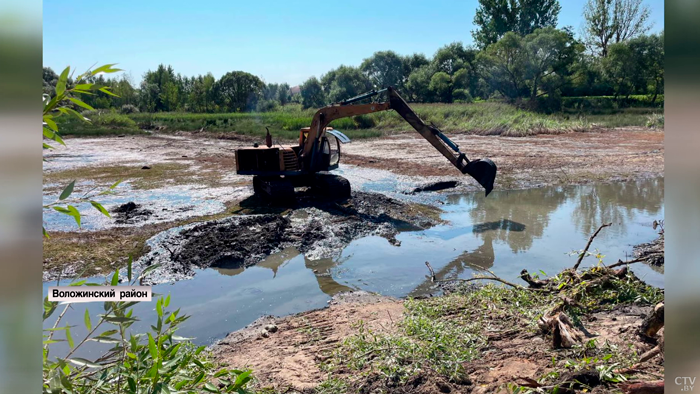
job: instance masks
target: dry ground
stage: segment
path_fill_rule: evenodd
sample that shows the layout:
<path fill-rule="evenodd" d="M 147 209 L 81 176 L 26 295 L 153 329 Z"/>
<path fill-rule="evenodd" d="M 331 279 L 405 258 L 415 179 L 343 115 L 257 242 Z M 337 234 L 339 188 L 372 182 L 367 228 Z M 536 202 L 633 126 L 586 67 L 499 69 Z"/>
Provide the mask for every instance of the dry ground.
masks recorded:
<path fill-rule="evenodd" d="M 559 134 L 545 134 L 528 137 L 475 136 L 462 134 L 450 136 L 470 158 L 489 157 L 499 166 L 496 188 L 525 188 L 553 184 L 576 184 L 598 181 L 620 180 L 663 174 L 664 135 L 662 131 L 631 127 Z M 68 147 L 44 154 L 46 158 L 65 156 L 94 155 L 94 160 L 65 163 L 45 163 L 45 182 L 77 175 L 79 171 L 64 174 L 67 170 L 94 167 L 124 166 L 133 167 L 163 163 L 187 164 L 186 168 L 173 168 L 172 173 L 162 175 L 169 179 L 177 179 L 181 176 L 204 178 L 217 178 L 221 183 L 238 184 L 250 181 L 249 177 L 235 176 L 234 150 L 240 147 L 249 146 L 255 141 L 249 137 L 234 139 L 210 139 L 189 132 L 178 136 L 129 136 L 122 138 L 68 139 Z M 383 138 L 360 140 L 344 145 L 341 163 L 382 169 L 409 176 L 446 176 L 463 177 L 426 141 L 416 134 L 402 134 Z"/>
<path fill-rule="evenodd" d="M 590 132 L 577 132 L 562 134 L 546 134 L 527 137 L 504 137 L 461 135 L 450 136 L 470 158 L 488 157 L 496 163 L 499 171 L 495 188 L 523 188 L 561 184 L 579 184 L 597 181 L 624 180 L 663 173 L 664 137 L 663 132 L 640 128 L 623 128 Z M 383 169 L 406 175 L 431 176 L 460 175 L 443 157 L 418 135 L 404 134 L 375 140 L 356 141 L 343 147 L 345 155 L 340 162 L 362 166 Z"/>
<path fill-rule="evenodd" d="M 281 318 L 264 317 L 242 330 L 232 333 L 213 347 L 214 358 L 226 365 L 253 369 L 257 388 L 269 393 L 331 393 L 335 392 L 390 393 L 508 393 L 508 384 L 523 383 L 522 378 L 538 380 L 554 371 L 567 371 L 566 362 L 588 358 L 593 359 L 595 353 L 615 352 L 615 357 L 632 359 L 655 346 L 640 340 L 636 332 L 644 317 L 653 308 L 629 305 L 617 307 L 611 311 L 592 313 L 582 323 L 594 339 L 599 350 L 585 349 L 552 349 L 551 338 L 525 327 L 525 320 L 504 322 L 501 310 L 491 310 L 487 304 L 481 308 L 483 316 L 472 316 L 472 320 L 484 320 L 489 328 L 486 343 L 478 349 L 481 354 L 474 360 L 463 363 L 467 377 L 455 382 L 427 368 L 404 383 L 397 383 L 373 371 L 359 371 L 341 367 L 329 373 L 323 364 L 342 346 L 343 340 L 359 333 L 357 322 L 364 321 L 363 329 L 375 335 L 393 335 L 401 330 L 399 326 L 405 312 L 404 301 L 372 295 L 355 293 L 336 296 L 328 308 Z M 663 355 L 657 356 L 637 367 L 633 373 L 635 379 L 652 380 L 662 378 Z M 348 385 L 321 391 L 319 384 L 339 379 L 344 380 Z M 276 328 L 274 332 L 264 329 L 272 326 Z"/>

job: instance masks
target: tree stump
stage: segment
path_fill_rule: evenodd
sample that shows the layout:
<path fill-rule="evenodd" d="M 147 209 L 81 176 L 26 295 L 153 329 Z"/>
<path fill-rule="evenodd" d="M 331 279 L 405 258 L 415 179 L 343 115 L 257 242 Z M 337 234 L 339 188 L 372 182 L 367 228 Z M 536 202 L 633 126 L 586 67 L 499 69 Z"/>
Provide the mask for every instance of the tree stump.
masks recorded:
<path fill-rule="evenodd" d="M 654 338 L 659 330 L 664 326 L 664 303 L 662 302 L 655 306 L 653 312 L 648 315 L 643 321 L 640 328 L 639 333 L 643 336 L 647 338 Z"/>

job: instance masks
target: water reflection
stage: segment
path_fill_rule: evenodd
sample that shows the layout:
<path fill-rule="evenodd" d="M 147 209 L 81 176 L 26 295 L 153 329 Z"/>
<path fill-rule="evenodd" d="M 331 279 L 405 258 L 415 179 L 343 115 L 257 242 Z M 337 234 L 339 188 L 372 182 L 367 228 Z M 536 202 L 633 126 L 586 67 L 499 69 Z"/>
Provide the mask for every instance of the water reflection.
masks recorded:
<path fill-rule="evenodd" d="M 328 296 L 332 296 L 341 292 L 351 291 L 356 289 L 339 283 L 333 279 L 332 270 L 343 262 L 341 260 L 325 259 L 315 260 L 311 260 L 303 256 L 304 264 L 307 269 L 313 272 L 319 289 Z M 295 258 L 301 254 L 296 248 L 290 247 L 269 256 L 254 266 L 271 270 L 273 274 L 273 279 L 276 278 L 278 270 Z M 221 274 L 229 276 L 234 276 L 242 274 L 247 269 L 241 266 L 229 268 L 212 268 Z"/>
<path fill-rule="evenodd" d="M 570 188 L 568 192 L 576 205 L 572 215 L 573 222 L 579 231 L 586 233 L 593 233 L 600 224 L 612 222 L 616 225 L 606 230 L 614 234 L 621 234 L 627 232 L 627 223 L 635 217 L 635 211 L 640 211 L 655 214 L 661 210 L 663 202 L 664 184 L 664 178 L 658 178 L 635 182 L 630 182 Z"/>
<path fill-rule="evenodd" d="M 514 253 L 523 252 L 531 248 L 534 239 L 541 238 L 544 230 L 549 224 L 551 213 L 567 200 L 567 192 L 559 188 L 546 188 L 518 191 L 507 191 L 495 192 L 487 198 L 477 193 L 458 195 L 448 197 L 448 203 L 456 205 L 470 205 L 469 214 L 471 223 L 482 223 L 473 232 L 483 239 L 489 238 L 507 243 Z"/>
<path fill-rule="evenodd" d="M 590 249 L 598 249 L 606 255 L 605 262 L 611 263 L 632 253 L 632 245 L 654 240 L 658 235 L 651 227 L 652 220 L 663 218 L 663 179 L 649 179 L 632 182 L 573 187 L 545 188 L 520 191 L 495 191 L 486 199 L 479 193 L 449 196 L 442 218 L 450 222 L 422 231 L 403 232 L 397 235 L 400 247 L 378 236 L 368 236 L 354 241 L 344 249 L 340 259 L 309 260 L 293 248 L 283 250 L 246 269 L 240 268 L 240 262 L 230 261 L 225 268 L 201 270 L 190 280 L 155 286 L 154 291 L 163 294 L 173 293 L 172 307 L 193 316 L 182 328 L 181 336 L 196 337 L 197 344 L 206 344 L 248 324 L 262 315 L 271 314 L 280 316 L 322 307 L 337 292 L 360 289 L 397 297 L 435 292 L 434 284 L 426 279 L 426 260 L 430 261 L 438 279 L 471 277 L 475 272 L 487 269 L 508 280 L 515 281 L 523 267 L 533 271 L 543 270 L 550 275 L 573 265 L 575 259 L 565 255 L 573 249 L 583 247 L 591 233 L 603 222 L 614 222 L 614 226 L 604 229 Z M 641 263 L 630 267 L 638 276 L 652 285 L 663 287 L 663 275 Z M 84 308 L 68 311 L 63 321 L 70 325 L 82 323 Z M 152 316 L 153 304 L 144 303 L 137 306 L 136 315 Z M 101 305 L 89 304 L 90 313 L 102 313 Z M 145 321 L 135 329 L 147 328 L 153 321 Z M 582 268 L 594 264 L 593 259 L 585 259 Z"/>
<path fill-rule="evenodd" d="M 532 248 L 533 241 L 542 237 L 544 231 L 549 226 L 554 212 L 563 208 L 571 213 L 571 221 L 578 233 L 591 234 L 603 223 L 611 222 L 615 225 L 605 230 L 607 234 L 618 236 L 628 233 L 628 225 L 635 220 L 637 213 L 655 215 L 662 211 L 664 184 L 663 177 L 630 182 L 578 186 L 495 192 L 490 197 L 485 198 L 477 193 L 465 195 L 448 196 L 448 203 L 460 206 L 469 205 L 469 217 L 473 223 L 484 223 L 476 226 L 491 226 L 494 232 L 480 231 L 473 231 L 483 237 L 491 233 L 495 240 L 506 242 L 514 253 L 523 252 Z M 516 229 L 517 225 L 527 226 L 527 231 Z"/>
<path fill-rule="evenodd" d="M 505 219 L 495 221 L 476 224 L 472 227 L 472 233 L 477 234 L 481 234 L 482 244 L 478 247 L 472 250 L 465 251 L 438 270 L 435 271 L 435 279 L 441 280 L 458 277 L 467 270 L 478 271 L 490 270 L 493 266 L 495 261 L 494 242 L 495 235 L 497 231 L 502 230 L 520 232 L 525 231 L 526 227 L 524 224 Z M 412 296 L 425 295 L 435 288 L 434 283 L 427 280 L 414 289 L 411 293 Z"/>

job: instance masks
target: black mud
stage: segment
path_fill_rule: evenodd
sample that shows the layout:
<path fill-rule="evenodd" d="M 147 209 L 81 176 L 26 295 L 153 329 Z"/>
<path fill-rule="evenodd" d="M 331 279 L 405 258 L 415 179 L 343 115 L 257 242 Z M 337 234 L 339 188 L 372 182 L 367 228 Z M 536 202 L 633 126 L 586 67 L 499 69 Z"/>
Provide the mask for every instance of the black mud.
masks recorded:
<path fill-rule="evenodd" d="M 658 267 L 664 266 L 664 236 L 662 233 L 657 239 L 648 243 L 639 244 L 634 247 L 634 252 L 635 258 L 643 259 L 645 263 Z"/>
<path fill-rule="evenodd" d="M 424 192 L 435 191 L 439 191 L 443 190 L 456 188 L 460 183 L 457 181 L 437 181 L 439 182 L 434 182 L 414 188 L 410 194 L 414 194 Z"/>
<path fill-rule="evenodd" d="M 152 211 L 144 208 L 139 204 L 137 204 L 132 201 L 118 206 L 112 209 L 112 213 L 114 213 L 114 219 L 117 224 L 135 224 L 147 220 L 153 213 Z"/>
<path fill-rule="evenodd" d="M 396 245 L 395 237 L 401 230 L 418 230 L 433 226 L 439 222 L 439 209 L 428 206 L 404 203 L 379 194 L 355 192 L 349 200 L 342 202 L 300 198 L 294 207 L 272 207 L 264 204 L 253 197 L 241 203 L 250 214 L 233 216 L 217 220 L 192 224 L 164 231 L 148 241 L 151 251 L 136 262 L 137 270 L 156 264 L 160 265 L 144 279 L 143 284 L 165 283 L 191 278 L 199 268 L 219 267 L 234 268 L 254 265 L 269 255 L 288 247 L 294 247 L 310 259 L 337 258 L 344 247 L 353 240 L 370 235 L 382 236 Z"/>

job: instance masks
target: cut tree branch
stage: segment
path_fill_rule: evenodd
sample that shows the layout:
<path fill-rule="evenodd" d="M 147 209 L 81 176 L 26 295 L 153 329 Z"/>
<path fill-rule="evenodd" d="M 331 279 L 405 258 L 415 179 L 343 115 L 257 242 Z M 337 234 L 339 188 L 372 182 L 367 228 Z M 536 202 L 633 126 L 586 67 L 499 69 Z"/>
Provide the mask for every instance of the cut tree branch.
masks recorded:
<path fill-rule="evenodd" d="M 466 279 L 457 278 L 444 280 L 437 280 L 437 282 L 449 282 L 454 281 L 469 282 L 479 280 L 491 280 L 499 282 L 515 288 L 528 290 L 532 290 L 516 284 L 507 281 L 498 277 L 491 270 L 485 271 L 492 275 L 490 276 L 476 276 L 472 278 Z"/>
<path fill-rule="evenodd" d="M 574 271 L 576 271 L 586 254 L 591 244 L 594 239 L 603 228 L 607 227 L 612 225 L 612 223 L 607 223 L 609 224 L 604 224 L 600 226 L 597 230 L 589 239 L 584 249 L 580 255 L 577 262 L 576 263 L 573 268 Z"/>
<path fill-rule="evenodd" d="M 627 261 L 618 260 L 618 262 L 607 267 L 610 268 L 614 268 L 616 267 L 639 262 L 645 261 L 645 259 L 643 258 L 638 258 L 633 260 Z"/>
<path fill-rule="evenodd" d="M 425 262 L 425 263 L 430 272 L 431 276 L 431 282 L 435 282 L 436 280 L 436 278 L 435 273 L 433 269 L 428 261 Z"/>

